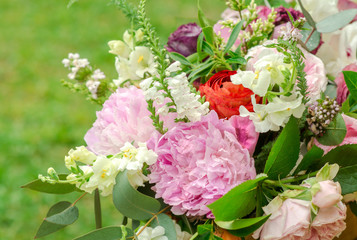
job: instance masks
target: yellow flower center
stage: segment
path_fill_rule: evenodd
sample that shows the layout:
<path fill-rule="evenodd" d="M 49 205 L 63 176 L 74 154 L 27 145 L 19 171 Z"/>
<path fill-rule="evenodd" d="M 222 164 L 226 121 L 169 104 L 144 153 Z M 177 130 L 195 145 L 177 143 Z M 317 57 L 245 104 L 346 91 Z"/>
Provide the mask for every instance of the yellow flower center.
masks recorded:
<path fill-rule="evenodd" d="M 105 169 L 103 169 L 102 172 L 103 172 L 101 176 L 101 178 L 104 178 L 106 175 L 107 170 Z"/>
<path fill-rule="evenodd" d="M 143 61 L 144 57 L 142 55 L 138 58 L 137 62 L 139 63 Z"/>

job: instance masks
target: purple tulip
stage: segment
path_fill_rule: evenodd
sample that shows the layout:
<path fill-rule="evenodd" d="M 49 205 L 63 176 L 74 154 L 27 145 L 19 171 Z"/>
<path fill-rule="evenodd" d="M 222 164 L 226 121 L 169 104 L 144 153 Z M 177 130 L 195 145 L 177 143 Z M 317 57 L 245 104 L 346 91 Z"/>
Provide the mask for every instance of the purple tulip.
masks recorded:
<path fill-rule="evenodd" d="M 168 41 L 166 48 L 169 52 L 176 52 L 181 54 L 186 57 L 196 52 L 197 50 L 197 40 L 202 30 L 196 23 L 189 23 L 187 24 L 181 25 L 178 29 L 169 36 Z"/>

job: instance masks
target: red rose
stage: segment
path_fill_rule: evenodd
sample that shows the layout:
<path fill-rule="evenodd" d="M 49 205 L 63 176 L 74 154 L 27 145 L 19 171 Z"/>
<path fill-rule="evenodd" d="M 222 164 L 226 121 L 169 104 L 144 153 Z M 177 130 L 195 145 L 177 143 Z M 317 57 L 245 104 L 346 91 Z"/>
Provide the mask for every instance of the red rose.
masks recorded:
<path fill-rule="evenodd" d="M 253 106 L 251 102 L 251 95 L 254 93 L 249 89 L 245 88 L 241 85 L 237 85 L 232 83 L 229 76 L 236 74 L 236 71 L 223 70 L 215 74 L 204 84 L 200 85 L 199 89 L 201 96 L 205 96 L 207 101 L 210 103 L 210 109 L 216 111 L 220 119 L 221 118 L 229 118 L 234 115 L 239 115 L 239 108 L 241 105 L 246 107 L 248 111 L 253 111 Z M 261 100 L 259 96 L 256 96 L 257 104 Z"/>

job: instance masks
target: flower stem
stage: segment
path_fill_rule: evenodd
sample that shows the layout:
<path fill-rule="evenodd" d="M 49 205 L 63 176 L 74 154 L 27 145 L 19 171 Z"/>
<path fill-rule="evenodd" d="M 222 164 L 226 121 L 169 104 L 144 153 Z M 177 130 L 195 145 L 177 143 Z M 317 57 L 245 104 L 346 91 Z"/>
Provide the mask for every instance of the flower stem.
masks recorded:
<path fill-rule="evenodd" d="M 315 32 L 316 29 L 314 27 L 308 36 L 304 43 L 306 45 L 309 40 L 314 32 Z"/>
<path fill-rule="evenodd" d="M 71 206 L 73 206 L 81 199 L 88 193 L 86 191 L 85 193 L 81 195 L 78 199 L 73 202 Z"/>
<path fill-rule="evenodd" d="M 96 229 L 98 229 L 102 228 L 102 218 L 101 209 L 100 196 L 98 188 L 95 191 L 94 201 L 95 217 Z"/>
<path fill-rule="evenodd" d="M 156 216 L 166 211 L 170 206 L 168 206 L 166 207 L 160 211 L 158 213 L 154 214 L 154 216 L 150 219 L 148 221 L 138 233 L 135 234 L 138 236 L 139 236 L 150 223 L 156 218 L 158 217 Z"/>

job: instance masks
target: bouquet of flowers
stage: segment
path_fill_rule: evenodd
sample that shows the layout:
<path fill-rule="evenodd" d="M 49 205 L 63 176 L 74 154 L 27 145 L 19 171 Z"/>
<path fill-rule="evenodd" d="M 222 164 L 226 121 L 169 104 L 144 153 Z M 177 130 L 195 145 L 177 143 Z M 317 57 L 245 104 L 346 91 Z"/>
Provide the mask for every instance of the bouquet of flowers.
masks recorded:
<path fill-rule="evenodd" d="M 36 234 L 36 239 L 53 233 L 75 222 L 78 217 L 77 203 L 85 194 L 94 194 L 96 230 L 75 239 L 136 239 L 141 240 L 238 239 L 251 238 L 264 240 L 293 239 L 332 239 L 344 232 L 347 206 L 357 215 L 357 59 L 357 3 L 352 0 L 327 1 L 319 0 L 278 1 L 262 0 L 226 0 L 227 8 L 222 14 L 222 19 L 212 25 L 198 5 L 198 24 L 190 23 L 180 26 L 169 38 L 167 44 L 162 45 L 146 14 L 144 0 L 136 7 L 124 0 L 112 0 L 113 4 L 120 8 L 131 21 L 131 28 L 125 32 L 122 40 L 109 41 L 109 52 L 114 55 L 118 78 L 112 81 L 78 54 L 69 54 L 62 64 L 71 71 L 63 84 L 73 90 L 85 94 L 91 101 L 103 105 L 92 128 L 84 136 L 87 146 L 79 146 L 70 150 L 64 160 L 68 173 L 59 174 L 52 168 L 47 169 L 49 174 L 22 186 L 33 190 L 55 194 L 74 193 L 80 196 L 75 202 L 59 202 L 52 206 Z M 125 217 L 121 225 L 102 227 L 100 199 L 110 195 L 116 208 Z"/>

